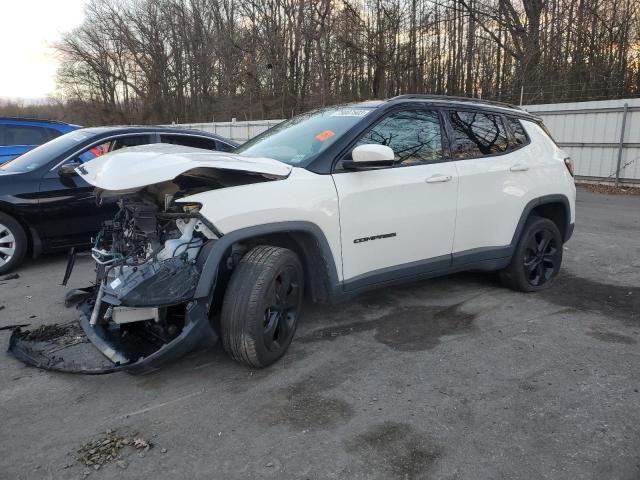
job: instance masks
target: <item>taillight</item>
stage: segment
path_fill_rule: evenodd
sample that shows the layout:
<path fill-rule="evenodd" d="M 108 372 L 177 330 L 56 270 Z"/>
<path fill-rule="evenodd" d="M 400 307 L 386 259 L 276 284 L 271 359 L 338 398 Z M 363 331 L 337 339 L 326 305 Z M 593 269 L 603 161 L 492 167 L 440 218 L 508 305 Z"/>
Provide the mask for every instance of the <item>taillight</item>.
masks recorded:
<path fill-rule="evenodd" d="M 564 162 L 571 176 L 574 177 L 574 164 L 571 158 L 569 157 L 568 157 L 564 159 Z"/>

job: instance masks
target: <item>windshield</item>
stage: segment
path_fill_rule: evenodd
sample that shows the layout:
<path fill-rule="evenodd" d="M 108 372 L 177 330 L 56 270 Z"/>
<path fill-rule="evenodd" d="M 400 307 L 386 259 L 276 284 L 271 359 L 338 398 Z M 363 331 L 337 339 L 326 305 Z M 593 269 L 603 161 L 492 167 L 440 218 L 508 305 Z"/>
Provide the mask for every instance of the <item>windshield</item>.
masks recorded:
<path fill-rule="evenodd" d="M 58 137 L 29 151 L 9 162 L 0 166 L 0 170 L 12 172 L 27 172 L 35 170 L 47 164 L 47 163 L 88 139 L 92 136 L 89 132 L 78 131 L 74 131 Z"/>
<path fill-rule="evenodd" d="M 304 164 L 313 157 L 322 152 L 338 139 L 366 115 L 371 112 L 370 108 L 341 106 L 343 107 L 333 107 L 311 112 L 297 116 L 266 131 L 237 148 L 234 153 L 252 157 L 266 157 L 275 159 L 294 166 Z"/>

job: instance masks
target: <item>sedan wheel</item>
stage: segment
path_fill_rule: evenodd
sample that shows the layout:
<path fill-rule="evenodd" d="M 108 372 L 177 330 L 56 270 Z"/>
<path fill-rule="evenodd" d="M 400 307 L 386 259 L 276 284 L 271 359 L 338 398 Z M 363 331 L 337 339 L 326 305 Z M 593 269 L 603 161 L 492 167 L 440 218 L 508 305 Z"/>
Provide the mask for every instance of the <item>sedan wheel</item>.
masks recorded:
<path fill-rule="evenodd" d="M 17 221 L 11 217 L 5 214 L 0 212 L 0 274 L 6 273 L 21 263 L 26 253 L 26 236 L 23 229 Z"/>
<path fill-rule="evenodd" d="M 0 268 L 6 264 L 11 261 L 15 254 L 16 249 L 15 240 L 15 236 L 9 229 L 6 225 L 0 224 Z"/>

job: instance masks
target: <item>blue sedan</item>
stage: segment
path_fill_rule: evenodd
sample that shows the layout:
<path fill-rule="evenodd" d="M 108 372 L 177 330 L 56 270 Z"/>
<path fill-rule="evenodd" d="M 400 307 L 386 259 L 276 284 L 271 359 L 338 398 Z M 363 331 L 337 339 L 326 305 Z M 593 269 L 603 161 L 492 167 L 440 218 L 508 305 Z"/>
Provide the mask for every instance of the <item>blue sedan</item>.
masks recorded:
<path fill-rule="evenodd" d="M 78 125 L 69 124 L 61 122 L 45 120 L 0 117 L 0 164 L 5 163 L 21 155 L 38 146 L 64 134 L 80 128 Z"/>

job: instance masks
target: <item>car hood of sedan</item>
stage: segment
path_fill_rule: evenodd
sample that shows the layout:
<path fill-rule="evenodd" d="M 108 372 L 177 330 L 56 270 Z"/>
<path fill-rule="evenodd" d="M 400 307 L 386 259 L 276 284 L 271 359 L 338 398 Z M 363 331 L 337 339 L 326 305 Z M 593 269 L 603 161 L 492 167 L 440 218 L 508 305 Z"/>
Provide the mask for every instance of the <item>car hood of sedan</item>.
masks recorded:
<path fill-rule="evenodd" d="M 125 148 L 99 157 L 83 164 L 75 169 L 79 176 L 90 184 L 103 190 L 112 191 L 134 190 L 173 179 L 186 172 L 198 168 L 206 168 L 241 171 L 261 174 L 276 178 L 285 178 L 290 174 L 292 167 L 275 159 L 247 157 L 227 152 L 217 152 L 169 144 L 152 144 L 135 147 Z"/>

